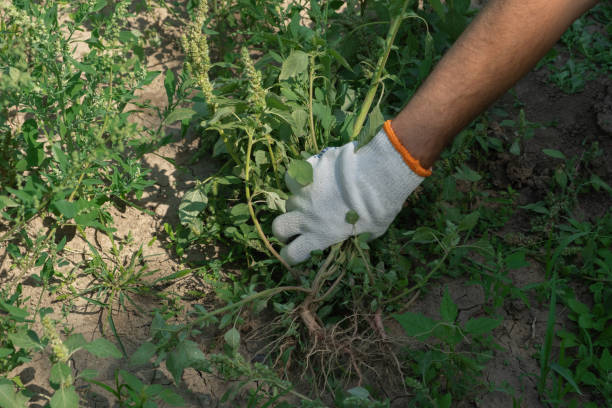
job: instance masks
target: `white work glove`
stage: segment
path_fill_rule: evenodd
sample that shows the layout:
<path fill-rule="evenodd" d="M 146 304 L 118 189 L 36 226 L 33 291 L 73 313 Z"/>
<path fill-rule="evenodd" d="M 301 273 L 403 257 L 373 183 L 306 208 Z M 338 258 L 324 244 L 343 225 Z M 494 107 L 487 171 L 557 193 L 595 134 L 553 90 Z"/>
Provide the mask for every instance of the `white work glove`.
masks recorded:
<path fill-rule="evenodd" d="M 281 242 L 286 242 L 293 237 L 297 237 L 281 250 L 281 256 L 291 265 L 306 261 L 310 256 L 311 251 L 324 249 L 351 236 L 370 232 L 370 239 L 377 238 L 384 233 L 401 209 L 406 199 L 430 172 L 422 168 L 418 162 L 412 158 L 393 133 L 388 121 L 383 129 L 366 145 L 355 152 L 356 143 L 349 143 L 341 147 L 325 149 L 318 155 L 312 156 L 308 160 L 313 169 L 313 182 L 303 187 L 286 173 L 285 180 L 292 195 L 287 202 L 286 207 L 288 212 L 277 217 L 272 224 L 273 233 Z M 346 215 L 351 210 L 357 213 L 358 219 L 354 225 L 347 222 Z"/>

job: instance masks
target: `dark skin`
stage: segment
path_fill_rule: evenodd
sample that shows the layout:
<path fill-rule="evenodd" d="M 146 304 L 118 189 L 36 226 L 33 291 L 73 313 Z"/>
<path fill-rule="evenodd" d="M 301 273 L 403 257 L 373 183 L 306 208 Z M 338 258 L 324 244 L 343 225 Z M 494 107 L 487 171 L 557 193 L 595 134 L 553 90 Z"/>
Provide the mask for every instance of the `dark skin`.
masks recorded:
<path fill-rule="evenodd" d="M 414 158 L 418 159 L 424 168 L 430 168 L 450 141 L 479 114 L 510 88 L 534 66 L 556 42 L 573 21 L 596 4 L 598 0 L 491 0 L 446 54 L 407 105 L 392 121 L 392 126 L 399 139 Z"/>

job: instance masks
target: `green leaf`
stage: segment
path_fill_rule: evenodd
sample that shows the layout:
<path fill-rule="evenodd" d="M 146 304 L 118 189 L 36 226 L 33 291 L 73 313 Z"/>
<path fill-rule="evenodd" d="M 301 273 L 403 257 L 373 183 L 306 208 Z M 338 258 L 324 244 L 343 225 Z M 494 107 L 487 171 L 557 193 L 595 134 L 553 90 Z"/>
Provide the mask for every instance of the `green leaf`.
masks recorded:
<path fill-rule="evenodd" d="M 352 396 L 362 400 L 368 400 L 370 396 L 370 394 L 368 390 L 360 386 L 349 389 L 347 392 Z"/>
<path fill-rule="evenodd" d="M 181 396 L 173 392 L 172 390 L 165 388 L 159 393 L 158 397 L 165 402 L 171 406 L 177 407 L 178 406 L 185 406 L 185 402 Z"/>
<path fill-rule="evenodd" d="M 446 394 L 442 396 L 438 396 L 436 400 L 437 402 L 436 408 L 450 408 L 451 406 L 452 401 L 452 397 L 450 393 L 446 393 Z"/>
<path fill-rule="evenodd" d="M 458 168 L 456 174 L 455 172 L 454 176 L 456 179 L 468 181 L 472 182 L 476 182 L 482 179 L 482 178 L 479 173 L 471 169 L 466 165 L 462 164 L 460 168 Z"/>
<path fill-rule="evenodd" d="M 392 315 L 398 321 L 405 331 L 408 336 L 412 336 L 424 341 L 431 335 L 436 322 L 432 319 L 419 313 L 408 312 L 401 315 Z"/>
<path fill-rule="evenodd" d="M 328 48 L 328 53 L 339 63 L 348 70 L 352 72 L 353 72 L 353 68 L 349 65 L 347 61 L 339 52 L 332 48 L 330 48 L 329 50 Z"/>
<path fill-rule="evenodd" d="M 156 351 L 156 347 L 153 343 L 149 342 L 144 342 L 138 349 L 130 358 L 130 364 L 135 365 L 142 365 L 148 363 L 153 356 L 155 355 Z"/>
<path fill-rule="evenodd" d="M 72 63 L 74 67 L 85 73 L 93 75 L 97 74 L 95 68 L 90 65 L 87 65 L 80 62 L 67 55 L 64 55 L 64 58 Z"/>
<path fill-rule="evenodd" d="M 142 79 L 140 84 L 141 86 L 145 86 L 151 84 L 154 79 L 160 74 L 161 74 L 161 71 L 147 71 L 146 75 L 144 79 Z"/>
<path fill-rule="evenodd" d="M 123 381 L 129 388 L 137 393 L 141 393 L 144 387 L 143 383 L 139 378 L 125 370 L 120 370 L 119 373 L 122 377 Z"/>
<path fill-rule="evenodd" d="M 52 366 L 49 378 L 50 383 L 53 384 L 55 389 L 62 387 L 71 385 L 73 381 L 72 372 L 69 366 L 65 363 L 61 362 L 57 362 Z"/>
<path fill-rule="evenodd" d="M 380 105 L 376 105 L 369 114 L 367 121 L 365 125 L 361 130 L 358 137 L 358 146 L 357 150 L 369 143 L 376 135 L 380 129 L 384 122 L 384 117 L 380 109 Z"/>
<path fill-rule="evenodd" d="M 263 150 L 258 150 L 254 152 L 254 154 L 255 162 L 257 166 L 261 166 L 268 163 L 267 153 Z"/>
<path fill-rule="evenodd" d="M 585 304 L 578 300 L 574 298 L 570 298 L 572 299 L 567 299 L 565 302 L 573 312 L 580 315 L 581 314 L 589 314 L 590 310 Z"/>
<path fill-rule="evenodd" d="M 52 149 L 52 155 L 56 162 L 58 163 L 60 170 L 65 171 L 66 171 L 70 168 L 69 159 L 65 152 L 63 151 L 61 146 L 57 143 L 52 146 L 51 151 Z"/>
<path fill-rule="evenodd" d="M 172 104 L 173 98 L 175 91 L 176 83 L 175 76 L 172 70 L 168 69 L 166 73 L 166 75 L 164 79 L 164 85 L 166 92 L 168 103 L 170 105 Z"/>
<path fill-rule="evenodd" d="M 457 317 L 458 313 L 458 309 L 456 305 L 453 301 L 449 294 L 447 286 L 444 293 L 441 303 L 440 310 L 441 316 L 444 321 L 449 322 L 454 322 Z"/>
<path fill-rule="evenodd" d="M 6 196 L 0 196 L 0 210 L 4 209 L 6 207 L 18 207 L 16 206 L 20 205 L 10 198 Z"/>
<path fill-rule="evenodd" d="M 5 408 L 25 408 L 28 401 L 30 399 L 21 393 L 15 392 L 14 386 L 10 382 L 0 382 L 0 407 Z"/>
<path fill-rule="evenodd" d="M 64 199 L 61 200 L 57 200 L 52 203 L 52 207 L 54 208 L 62 215 L 67 219 L 73 219 L 77 214 L 78 209 L 75 203 Z"/>
<path fill-rule="evenodd" d="M 165 118 L 164 123 L 167 124 L 171 124 L 178 121 L 183 121 L 192 118 L 197 112 L 192 109 L 186 108 L 178 108 L 173 111 Z"/>
<path fill-rule="evenodd" d="M 168 275 L 162 276 L 156 279 L 152 284 L 156 284 L 160 282 L 165 282 L 170 281 L 181 278 L 188 275 L 193 272 L 192 269 L 188 268 L 187 269 L 183 269 L 172 273 Z"/>
<path fill-rule="evenodd" d="M 240 203 L 234 206 L 233 206 L 230 212 L 231 217 L 233 222 L 237 224 L 242 224 L 250 219 L 250 214 L 249 209 L 247 204 L 243 203 Z"/>
<path fill-rule="evenodd" d="M 68 348 L 69 352 L 70 355 L 87 344 L 87 342 L 82 334 L 78 333 L 75 334 L 71 335 L 69 338 L 64 341 L 64 345 Z"/>
<path fill-rule="evenodd" d="M 583 395 L 575 381 L 572 374 L 570 370 L 556 363 L 551 363 L 550 368 L 557 372 L 560 375 L 571 385 L 578 394 Z"/>
<path fill-rule="evenodd" d="M 280 73 L 279 78 L 280 81 L 290 78 L 306 71 L 308 67 L 309 60 L 309 56 L 302 51 L 292 50 L 288 58 L 283 62 Z"/>
<path fill-rule="evenodd" d="M 436 241 L 436 237 L 435 232 L 432 228 L 426 227 L 420 227 L 415 230 L 411 240 L 412 242 L 421 243 L 430 243 Z"/>
<path fill-rule="evenodd" d="M 313 182 L 313 170 L 312 165 L 308 162 L 304 160 L 292 160 L 288 167 L 288 172 L 289 176 L 302 186 L 306 186 Z"/>
<path fill-rule="evenodd" d="M 234 327 L 233 327 L 225 333 L 224 338 L 225 341 L 228 346 L 234 350 L 235 350 L 239 347 L 240 343 L 240 334 L 238 330 Z"/>
<path fill-rule="evenodd" d="M 324 130 L 331 131 L 332 127 L 335 122 L 335 118 L 332 114 L 331 109 L 329 106 L 319 102 L 313 102 L 313 113 L 315 117 L 319 120 Z"/>
<path fill-rule="evenodd" d="M 549 214 L 549 210 L 545 207 L 543 202 L 539 202 L 533 203 L 522 206 L 518 208 L 530 210 L 541 214 L 545 214 L 545 215 Z"/>
<path fill-rule="evenodd" d="M 355 225 L 359 219 L 359 217 L 358 213 L 353 210 L 349 210 L 346 214 L 345 217 L 345 221 L 350 224 L 353 225 Z"/>
<path fill-rule="evenodd" d="M 504 259 L 504 263 L 507 269 L 511 270 L 515 270 L 521 268 L 526 267 L 530 265 L 525 259 L 525 250 L 520 250 L 509 255 Z"/>
<path fill-rule="evenodd" d="M 189 191 L 185 194 L 179 206 L 178 212 L 179 218 L 182 224 L 188 226 L 192 225 L 199 215 L 206 207 L 208 203 L 208 198 L 203 188 L 197 187 Z"/>
<path fill-rule="evenodd" d="M 50 404 L 51 408 L 79 408 L 79 398 L 73 386 L 62 388 L 58 389 L 50 400 Z"/>
<path fill-rule="evenodd" d="M 496 319 L 481 317 L 483 318 L 474 318 L 467 321 L 464 327 L 464 331 L 468 334 L 476 335 L 480 335 L 491 331 L 499 325 L 503 321 L 500 319 Z"/>
<path fill-rule="evenodd" d="M 301 109 L 295 109 L 291 114 L 291 120 L 290 124 L 294 133 L 298 137 L 303 136 L 305 132 L 305 128 L 308 118 L 308 114 L 305 110 Z"/>
<path fill-rule="evenodd" d="M 434 40 L 428 30 L 425 35 L 425 44 L 424 57 L 421 61 L 418 67 L 418 80 L 424 80 L 428 76 L 431 70 L 433 63 Z"/>
<path fill-rule="evenodd" d="M 14 319 L 18 321 L 24 321 L 28 317 L 29 313 L 26 309 L 16 307 L 7 303 L 0 299 L 0 309 L 6 312 Z"/>
<path fill-rule="evenodd" d="M 520 147 L 519 138 L 516 138 L 513 142 L 509 150 L 510 153 L 516 156 L 520 155 Z"/>
<path fill-rule="evenodd" d="M 612 194 L 612 187 L 611 187 L 599 177 L 597 175 L 593 174 L 591 176 L 590 183 L 591 183 L 597 192 L 600 188 Z M 2 197 L 0 195 L 0 202 L 1 202 Z M 2 208 L 0 203 L 0 208 L 1 209 Z"/>
<path fill-rule="evenodd" d="M 107 5 L 108 1 L 109 0 L 97 0 L 94 5 L 92 9 L 92 14 L 101 10 Z"/>
<path fill-rule="evenodd" d="M 286 200 L 280 197 L 279 193 L 269 191 L 265 191 L 266 201 L 267 206 L 272 210 L 277 211 L 286 212 Z"/>
<path fill-rule="evenodd" d="M 201 370 L 206 369 L 207 363 L 206 357 L 204 355 L 197 344 L 188 340 L 184 340 L 178 344 L 172 352 L 168 353 L 166 361 L 166 366 L 174 378 L 176 384 L 180 383 L 184 369 L 189 367 L 193 367 Z"/>
<path fill-rule="evenodd" d="M 123 355 L 115 345 L 109 341 L 104 338 L 98 338 L 91 342 L 86 344 L 82 348 L 88 351 L 95 356 L 105 358 L 109 357 L 116 358 L 121 358 Z"/>
<path fill-rule="evenodd" d="M 599 364 L 602 372 L 608 372 L 612 371 L 612 356 L 608 348 L 604 348 L 601 356 L 599 360 Z"/>
<path fill-rule="evenodd" d="M 77 378 L 81 378 L 85 380 L 92 380 L 96 378 L 99 374 L 97 370 L 93 369 L 85 369 L 81 371 L 80 371 L 77 377 Z"/>
<path fill-rule="evenodd" d="M 440 1 L 441 0 L 430 0 L 430 4 L 433 9 L 438 16 L 442 21 L 445 21 L 446 14 L 445 10 Z"/>
<path fill-rule="evenodd" d="M 22 348 L 28 350 L 33 349 L 40 350 L 44 349 L 37 335 L 34 331 L 30 330 L 26 331 L 22 330 L 18 332 L 7 336 L 14 346 Z"/>
<path fill-rule="evenodd" d="M 554 158 L 561 159 L 566 159 L 566 157 L 563 153 L 558 150 L 554 149 L 542 149 L 542 152 L 547 155 Z"/>
<path fill-rule="evenodd" d="M 479 211 L 475 211 L 463 217 L 460 222 L 458 228 L 459 231 L 469 231 L 473 229 L 476 225 L 479 219 L 480 215 Z"/>
<path fill-rule="evenodd" d="M 555 180 L 560 187 L 564 188 L 567 186 L 568 178 L 566 172 L 561 169 L 557 169 L 554 176 Z"/>
<path fill-rule="evenodd" d="M 128 44 L 137 43 L 140 32 L 136 30 L 124 30 L 119 33 L 119 38 L 120 42 L 124 44 Z"/>

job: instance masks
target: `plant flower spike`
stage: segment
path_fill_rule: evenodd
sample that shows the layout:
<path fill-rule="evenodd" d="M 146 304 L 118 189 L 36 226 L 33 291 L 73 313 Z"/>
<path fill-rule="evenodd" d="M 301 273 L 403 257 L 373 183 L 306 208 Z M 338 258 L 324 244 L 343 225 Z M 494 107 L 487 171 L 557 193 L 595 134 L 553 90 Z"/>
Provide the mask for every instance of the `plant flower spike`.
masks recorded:
<path fill-rule="evenodd" d="M 211 65 L 210 55 L 208 41 L 208 36 L 201 31 L 208 16 L 208 0 L 201 0 L 196 8 L 194 18 L 188 25 L 185 33 L 181 38 L 182 45 L 186 55 L 185 69 L 187 69 L 196 80 L 202 91 L 208 103 L 214 105 L 213 85 L 210 81 L 209 72 Z"/>

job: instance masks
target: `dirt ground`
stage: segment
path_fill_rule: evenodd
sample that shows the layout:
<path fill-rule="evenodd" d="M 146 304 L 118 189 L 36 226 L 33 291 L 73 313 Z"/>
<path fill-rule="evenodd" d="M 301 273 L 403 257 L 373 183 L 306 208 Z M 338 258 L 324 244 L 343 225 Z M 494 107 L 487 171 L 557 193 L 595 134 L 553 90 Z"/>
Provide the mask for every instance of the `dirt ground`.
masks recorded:
<path fill-rule="evenodd" d="M 548 83 L 546 70 L 529 73 L 515 88 L 516 97 L 523 103 L 527 119 L 532 122 L 556 124 L 535 130 L 535 137 L 524 144 L 519 158 L 501 152 L 488 168 L 501 187 L 511 186 L 520 193 L 520 204 L 537 201 L 545 195 L 549 180 L 559 163 L 541 152 L 543 148 L 558 149 L 568 157 L 581 156 L 596 140 L 606 155 L 589 164 L 591 170 L 612 185 L 612 162 L 607 157 L 612 151 L 612 80 L 603 77 L 587 83 L 584 91 L 568 96 Z M 194 164 L 189 164 L 197 145 L 197 135 L 190 135 L 184 139 L 179 139 L 144 157 L 143 164 L 150 170 L 155 183 L 136 204 L 150 210 L 150 214 L 129 206 L 122 209 L 115 207 L 108 208 L 115 221 L 115 239 L 124 240 L 131 233 L 132 240 L 124 252 L 127 257 L 142 245 L 144 258 L 150 270 L 155 270 L 153 278 L 164 276 L 185 268 L 165 246 L 164 223 L 178 224 L 177 209 L 182 196 L 198 180 L 206 178 L 218 165 L 205 157 Z M 509 302 L 503 307 L 504 323 L 494 333 L 495 340 L 502 348 L 485 368 L 484 380 L 488 389 L 466 407 L 513 407 L 512 397 L 504 389 L 513 391 L 522 407 L 536 408 L 542 406 L 536 391 L 536 377 L 539 367 L 533 356 L 543 342 L 547 317 L 547 306 L 532 299 L 532 309 L 519 302 Z M 182 58 L 178 37 L 181 23 L 164 9 L 158 9 L 148 18 L 140 18 L 133 23 L 141 28 L 150 27 L 158 32 L 162 41 L 161 49 L 149 50 L 147 61 L 150 70 L 181 70 Z M 414 303 L 412 310 L 435 317 L 446 285 L 460 310 L 459 321 L 465 321 L 480 314 L 486 299 L 481 287 L 455 280 L 441 282 Z M 148 338 L 151 319 L 149 312 L 164 302 L 158 298 L 138 297 L 140 311 L 132 307 L 125 311 L 116 310 L 113 314 L 117 328 L 129 354 Z M 215 377 L 189 369 L 185 374 L 179 390 L 189 407 L 223 407 L 219 399 L 228 386 Z M 91 340 L 102 335 L 113 340 L 104 316 L 83 301 L 76 300 L 68 311 L 70 328 Z M 50 366 L 47 356 L 39 355 L 36 359 L 9 374 L 19 376 L 28 389 L 42 395 L 51 395 L 47 382 Z M 118 365 L 117 361 L 95 359 L 85 352 L 77 352 L 71 361 L 77 372 L 90 368 L 98 369 L 101 381 L 110 382 Z M 609 195 L 590 194 L 580 200 L 579 211 L 585 219 L 592 221 L 610 208 Z M 111 396 L 82 382 L 76 384 L 90 407 L 112 407 Z M 543 270 L 535 265 L 513 272 L 512 278 L 518 287 L 544 280 Z M 167 102 L 161 75 L 139 95 L 162 108 Z M 163 289 L 179 298 L 193 288 L 202 289 L 203 283 L 193 276 L 188 276 Z M 171 376 L 163 369 L 146 367 L 135 372 L 147 383 L 172 384 Z M 89 252 L 86 242 L 76 234 L 66 245 L 76 266 Z M 0 285 L 14 285 L 17 279 L 6 254 L 0 249 Z M 530 215 L 528 211 L 518 211 L 503 233 L 528 232 Z M 87 238 L 103 253 L 108 252 L 110 240 L 102 234 L 87 230 Z M 28 306 L 31 311 L 38 301 L 41 288 L 27 280 L 23 291 L 30 298 Z M 402 407 L 406 402 L 403 390 L 384 389 L 384 384 L 380 384 L 388 398 L 394 401 L 393 406 Z M 219 344 L 215 332 L 203 336 L 205 353 Z M 61 304 L 52 297 L 43 298 L 42 305 L 55 308 L 55 318 L 61 315 Z M 158 124 L 154 115 L 142 114 L 134 120 L 149 126 Z M 497 105 L 516 111 L 513 95 L 506 95 Z M 45 230 L 43 220 L 37 219 L 28 228 L 33 232 Z M 75 284 L 84 290 L 90 282 L 86 276 L 80 276 Z M 198 301 L 178 300 L 187 309 Z M 559 309 L 557 321 L 563 323 L 565 310 Z M 45 400 L 41 398 L 31 407 L 42 407 Z M 490 132 L 505 131 L 492 125 Z M 199 255 L 204 257 L 215 256 L 213 252 Z"/>

